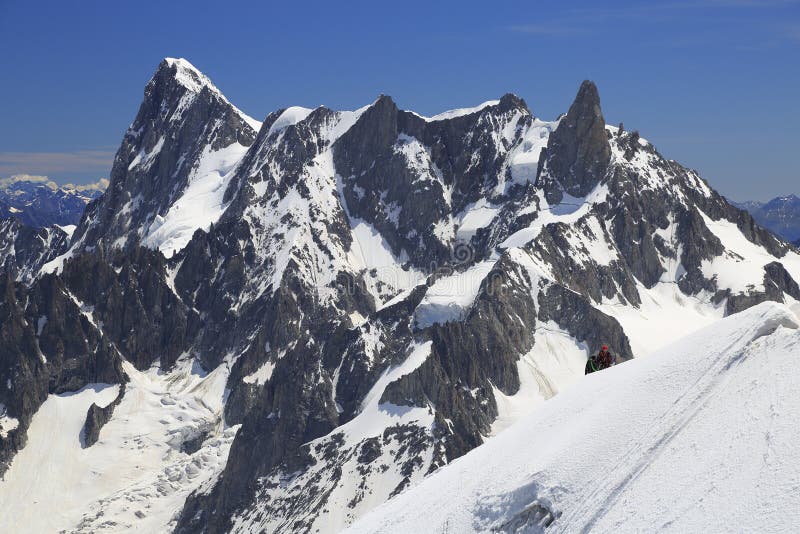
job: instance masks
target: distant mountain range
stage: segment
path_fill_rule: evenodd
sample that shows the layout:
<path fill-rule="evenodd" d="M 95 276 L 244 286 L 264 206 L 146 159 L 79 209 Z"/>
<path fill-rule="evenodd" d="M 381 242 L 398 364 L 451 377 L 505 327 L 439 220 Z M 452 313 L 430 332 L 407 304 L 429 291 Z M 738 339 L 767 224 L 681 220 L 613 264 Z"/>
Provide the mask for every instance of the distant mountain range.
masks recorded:
<path fill-rule="evenodd" d="M 77 225 L 88 202 L 99 197 L 108 185 L 108 180 L 102 179 L 93 184 L 83 185 L 66 184 L 61 186 L 43 176 L 20 175 L 0 180 L 0 218 L 15 218 L 26 225 L 36 227 Z"/>
<path fill-rule="evenodd" d="M 758 224 L 784 239 L 800 245 L 800 198 L 793 194 L 777 197 L 767 202 L 747 201 L 735 205 L 750 212 Z"/>

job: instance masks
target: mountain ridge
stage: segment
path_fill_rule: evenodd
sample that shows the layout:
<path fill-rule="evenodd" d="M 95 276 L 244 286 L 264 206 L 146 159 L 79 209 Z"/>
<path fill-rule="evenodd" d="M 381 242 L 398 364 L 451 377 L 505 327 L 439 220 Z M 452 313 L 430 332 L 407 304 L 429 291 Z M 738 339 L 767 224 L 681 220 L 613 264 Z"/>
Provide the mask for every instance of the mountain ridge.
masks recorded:
<path fill-rule="evenodd" d="M 667 343 L 670 332 L 686 333 L 767 300 L 800 299 L 800 255 L 718 194 L 694 172 L 664 158 L 640 135 L 603 124 L 597 87 L 584 81 L 568 113 L 553 122 L 535 118 L 521 98 L 511 95 L 432 120 L 401 109 L 385 94 L 357 111 L 286 108 L 270 113 L 256 130 L 236 108 L 184 65 L 164 60 L 146 87 L 144 100 L 117 153 L 107 193 L 89 205 L 70 241 L 31 278 L 6 277 L 0 325 L 0 384 L 0 404 L 17 425 L 0 438 L 0 459 L 9 470 L 42 403 L 96 383 L 128 384 L 102 428 L 91 427 L 100 439 L 86 449 L 126 451 L 114 412 L 129 413 L 134 393 L 151 380 L 156 406 L 192 397 L 175 385 L 213 378 L 225 384 L 197 397 L 209 408 L 170 418 L 170 456 L 181 465 L 223 454 L 217 473 L 198 486 L 180 483 L 171 490 L 183 495 L 161 527 L 179 532 L 253 530 L 337 531 L 442 466 L 469 452 L 582 376 L 586 357 L 604 342 L 613 346 L 621 362 L 651 353 Z M 100 494 L 90 495 L 96 515 L 78 509 L 81 529 L 103 529 L 103 511 L 120 513 L 129 529 L 138 522 Z M 167 506 L 165 497 L 122 488 L 114 490 L 138 507 Z M 114 474 L 98 469 L 97 476 L 111 483 Z"/>

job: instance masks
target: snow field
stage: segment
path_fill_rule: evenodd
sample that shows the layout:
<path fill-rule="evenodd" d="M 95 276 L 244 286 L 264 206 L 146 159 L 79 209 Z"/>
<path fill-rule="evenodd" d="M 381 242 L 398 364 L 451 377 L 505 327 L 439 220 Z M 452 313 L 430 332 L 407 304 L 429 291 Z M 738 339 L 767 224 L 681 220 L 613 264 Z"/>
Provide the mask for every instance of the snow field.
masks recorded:
<path fill-rule="evenodd" d="M 207 375 L 189 361 L 184 361 L 168 375 L 155 369 L 142 373 L 125 362 L 125 370 L 130 378 L 122 401 L 114 410 L 112 418 L 101 430 L 98 442 L 84 449 L 81 434 L 89 406 L 94 402 L 101 406 L 109 405 L 117 396 L 120 386 L 94 384 L 74 393 L 50 396 L 35 415 L 28 431 L 28 443 L 16 456 L 0 485 L 0 532 L 126 532 L 137 528 L 149 533 L 167 530 L 190 492 L 214 482 L 225 464 L 229 447 L 239 427 L 226 428 L 221 418 L 228 370 L 226 363 Z M 208 433 L 208 437 L 197 452 L 190 454 L 181 451 L 183 442 Z"/>

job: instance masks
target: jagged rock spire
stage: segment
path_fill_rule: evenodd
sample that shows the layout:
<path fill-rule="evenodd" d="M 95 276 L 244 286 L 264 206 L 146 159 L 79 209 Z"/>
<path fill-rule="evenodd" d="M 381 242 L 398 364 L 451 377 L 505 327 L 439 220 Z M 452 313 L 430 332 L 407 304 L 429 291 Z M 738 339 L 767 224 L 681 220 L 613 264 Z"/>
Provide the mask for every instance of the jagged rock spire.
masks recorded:
<path fill-rule="evenodd" d="M 584 80 L 571 107 L 549 139 L 546 151 L 546 157 L 542 158 L 539 176 L 540 182 L 545 189 L 548 201 L 552 204 L 560 202 L 564 192 L 577 197 L 585 196 L 597 185 L 604 175 L 610 161 L 611 151 L 605 128 L 605 122 L 601 111 L 599 94 L 596 86 L 592 81 Z"/>

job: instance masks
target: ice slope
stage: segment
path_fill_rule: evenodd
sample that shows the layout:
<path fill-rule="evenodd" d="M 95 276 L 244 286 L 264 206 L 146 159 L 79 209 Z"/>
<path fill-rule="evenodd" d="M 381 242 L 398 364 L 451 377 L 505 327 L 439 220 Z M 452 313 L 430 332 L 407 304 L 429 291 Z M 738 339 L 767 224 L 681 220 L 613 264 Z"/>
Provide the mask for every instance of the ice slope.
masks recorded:
<path fill-rule="evenodd" d="M 118 394 L 119 386 L 94 384 L 74 393 L 50 395 L 35 415 L 28 433 L 28 443 L 15 458 L 0 484 L 0 532 L 34 533 L 47 532 L 126 532 L 138 527 L 144 532 L 165 532 L 190 492 L 214 482 L 226 463 L 229 448 L 239 426 L 226 428 L 221 418 L 228 368 L 226 363 L 207 375 L 195 368 L 190 361 L 184 361 L 168 374 L 154 369 L 143 374 L 125 362 L 125 370 L 130 378 L 122 401 L 114 410 L 112 418 L 101 430 L 98 443 L 83 449 L 82 431 L 88 409 L 93 402 L 106 407 Z M 207 433 L 208 437 L 197 451 L 190 454 L 181 449 L 185 441 Z"/>
<path fill-rule="evenodd" d="M 206 147 L 183 193 L 171 206 L 164 216 L 156 215 L 154 222 L 144 229 L 141 239 L 145 246 L 158 249 L 169 258 L 188 244 L 197 228 L 207 231 L 211 225 L 217 222 L 228 206 L 223 200 L 224 194 L 239 162 L 247 151 L 247 147 L 235 142 L 229 146 L 217 151 L 212 151 Z"/>
<path fill-rule="evenodd" d="M 724 319 L 644 359 L 637 359 L 582 379 L 512 427 L 364 517 L 347 531 L 352 533 L 475 532 L 501 531 L 538 532 L 552 520 L 547 532 L 783 532 L 795 530 L 800 521 L 800 428 L 795 419 L 800 410 L 800 383 L 791 371 L 800 355 L 800 308 L 769 302 Z"/>

